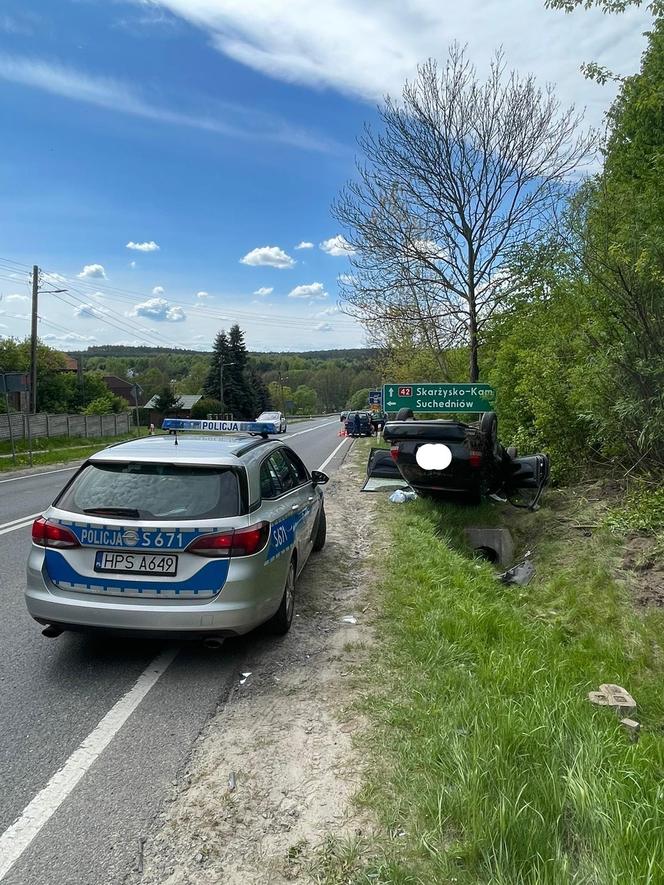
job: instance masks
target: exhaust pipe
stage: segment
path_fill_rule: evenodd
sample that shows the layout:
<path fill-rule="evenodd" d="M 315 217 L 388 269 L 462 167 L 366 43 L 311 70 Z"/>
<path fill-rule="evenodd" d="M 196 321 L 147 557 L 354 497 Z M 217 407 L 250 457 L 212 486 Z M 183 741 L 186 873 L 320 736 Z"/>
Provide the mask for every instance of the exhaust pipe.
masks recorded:
<path fill-rule="evenodd" d="M 215 650 L 222 648 L 224 640 L 220 638 L 212 637 L 206 638 L 203 642 L 204 646 L 208 649 Z"/>
<path fill-rule="evenodd" d="M 62 628 L 54 625 L 47 625 L 42 631 L 42 635 L 48 638 L 56 638 L 64 632 Z"/>

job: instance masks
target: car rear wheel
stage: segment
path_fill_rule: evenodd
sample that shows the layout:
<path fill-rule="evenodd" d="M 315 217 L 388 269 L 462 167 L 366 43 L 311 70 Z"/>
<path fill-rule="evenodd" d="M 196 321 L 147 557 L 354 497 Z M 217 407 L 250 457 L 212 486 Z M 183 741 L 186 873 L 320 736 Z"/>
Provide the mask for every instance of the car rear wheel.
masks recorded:
<path fill-rule="evenodd" d="M 322 550 L 326 541 L 326 514 L 323 506 L 321 504 L 321 508 L 318 523 L 316 534 L 314 539 L 313 548 L 312 548 L 314 552 L 318 552 Z"/>
<path fill-rule="evenodd" d="M 285 635 L 290 629 L 293 617 L 294 609 L 295 565 L 294 559 L 292 559 L 289 566 L 283 594 L 278 610 L 267 623 L 267 627 L 269 631 L 276 635 Z"/>

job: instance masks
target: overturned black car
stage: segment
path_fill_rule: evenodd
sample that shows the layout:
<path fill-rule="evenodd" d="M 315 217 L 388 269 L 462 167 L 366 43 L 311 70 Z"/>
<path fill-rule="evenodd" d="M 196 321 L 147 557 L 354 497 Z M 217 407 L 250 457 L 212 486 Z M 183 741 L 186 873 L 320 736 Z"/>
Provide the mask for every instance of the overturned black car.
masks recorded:
<path fill-rule="evenodd" d="M 498 439 L 497 415 L 493 412 L 483 413 L 479 421 L 466 423 L 454 420 L 414 420 L 411 412 L 402 410 L 395 421 L 387 421 L 383 431 L 384 439 L 391 443 L 391 454 L 401 474 L 419 496 L 454 500 L 477 504 L 484 496 L 493 495 L 504 498 L 517 506 L 535 509 L 549 477 L 550 468 L 548 455 L 540 454 L 518 457 L 515 448 L 504 448 Z M 524 490 L 529 498 L 524 501 Z"/>

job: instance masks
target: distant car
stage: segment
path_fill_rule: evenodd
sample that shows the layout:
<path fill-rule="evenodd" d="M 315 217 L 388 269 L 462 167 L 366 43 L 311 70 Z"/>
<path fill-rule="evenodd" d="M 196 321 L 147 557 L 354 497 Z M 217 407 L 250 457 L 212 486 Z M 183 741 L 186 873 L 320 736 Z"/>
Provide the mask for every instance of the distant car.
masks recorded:
<path fill-rule="evenodd" d="M 270 423 L 277 425 L 277 433 L 286 433 L 287 429 L 287 420 L 283 413 L 278 411 L 267 411 L 262 413 L 257 417 L 256 421 Z"/>
<path fill-rule="evenodd" d="M 370 413 L 366 411 L 351 411 L 347 413 L 345 420 L 345 427 L 346 431 L 349 436 L 373 436 L 373 427 Z M 357 415 L 360 420 L 355 420 Z"/>
<path fill-rule="evenodd" d="M 126 634 L 211 639 L 245 633 L 267 621 L 273 633 L 287 633 L 293 617 L 295 583 L 311 553 L 322 549 L 326 538 L 326 520 L 321 486 L 329 480 L 323 472 L 310 472 L 296 453 L 277 439 L 239 433 L 217 438 L 181 434 L 178 426 L 177 444 L 166 434 L 113 445 L 91 456 L 50 506 L 34 523 L 27 572 L 26 605 L 31 616 L 46 628 L 45 635 L 55 636 L 64 630 L 104 630 Z"/>
<path fill-rule="evenodd" d="M 504 448 L 497 439 L 497 417 L 493 412 L 483 413 L 480 420 L 472 423 L 450 420 L 414 420 L 412 414 L 400 416 L 402 420 L 386 422 L 383 431 L 384 439 L 391 443 L 391 453 L 402 475 L 419 496 L 445 499 L 462 499 L 478 504 L 484 495 L 494 494 L 511 499 L 525 490 L 532 490 L 534 498 L 526 506 L 535 507 L 548 480 L 550 468 L 548 455 L 540 454 L 518 457 L 515 448 Z"/>

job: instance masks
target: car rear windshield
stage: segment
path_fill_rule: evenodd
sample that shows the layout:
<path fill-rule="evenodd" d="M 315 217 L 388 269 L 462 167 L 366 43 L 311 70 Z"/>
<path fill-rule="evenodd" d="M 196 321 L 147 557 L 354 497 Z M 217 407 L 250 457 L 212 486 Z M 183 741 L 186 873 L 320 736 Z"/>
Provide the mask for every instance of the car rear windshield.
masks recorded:
<path fill-rule="evenodd" d="M 242 514 L 244 493 L 240 470 L 228 467 L 203 468 L 162 464 L 137 463 L 97 464 L 91 463 L 85 467 L 55 503 L 57 507 L 71 512 L 92 515 L 141 519 L 180 520 L 226 518 Z"/>

